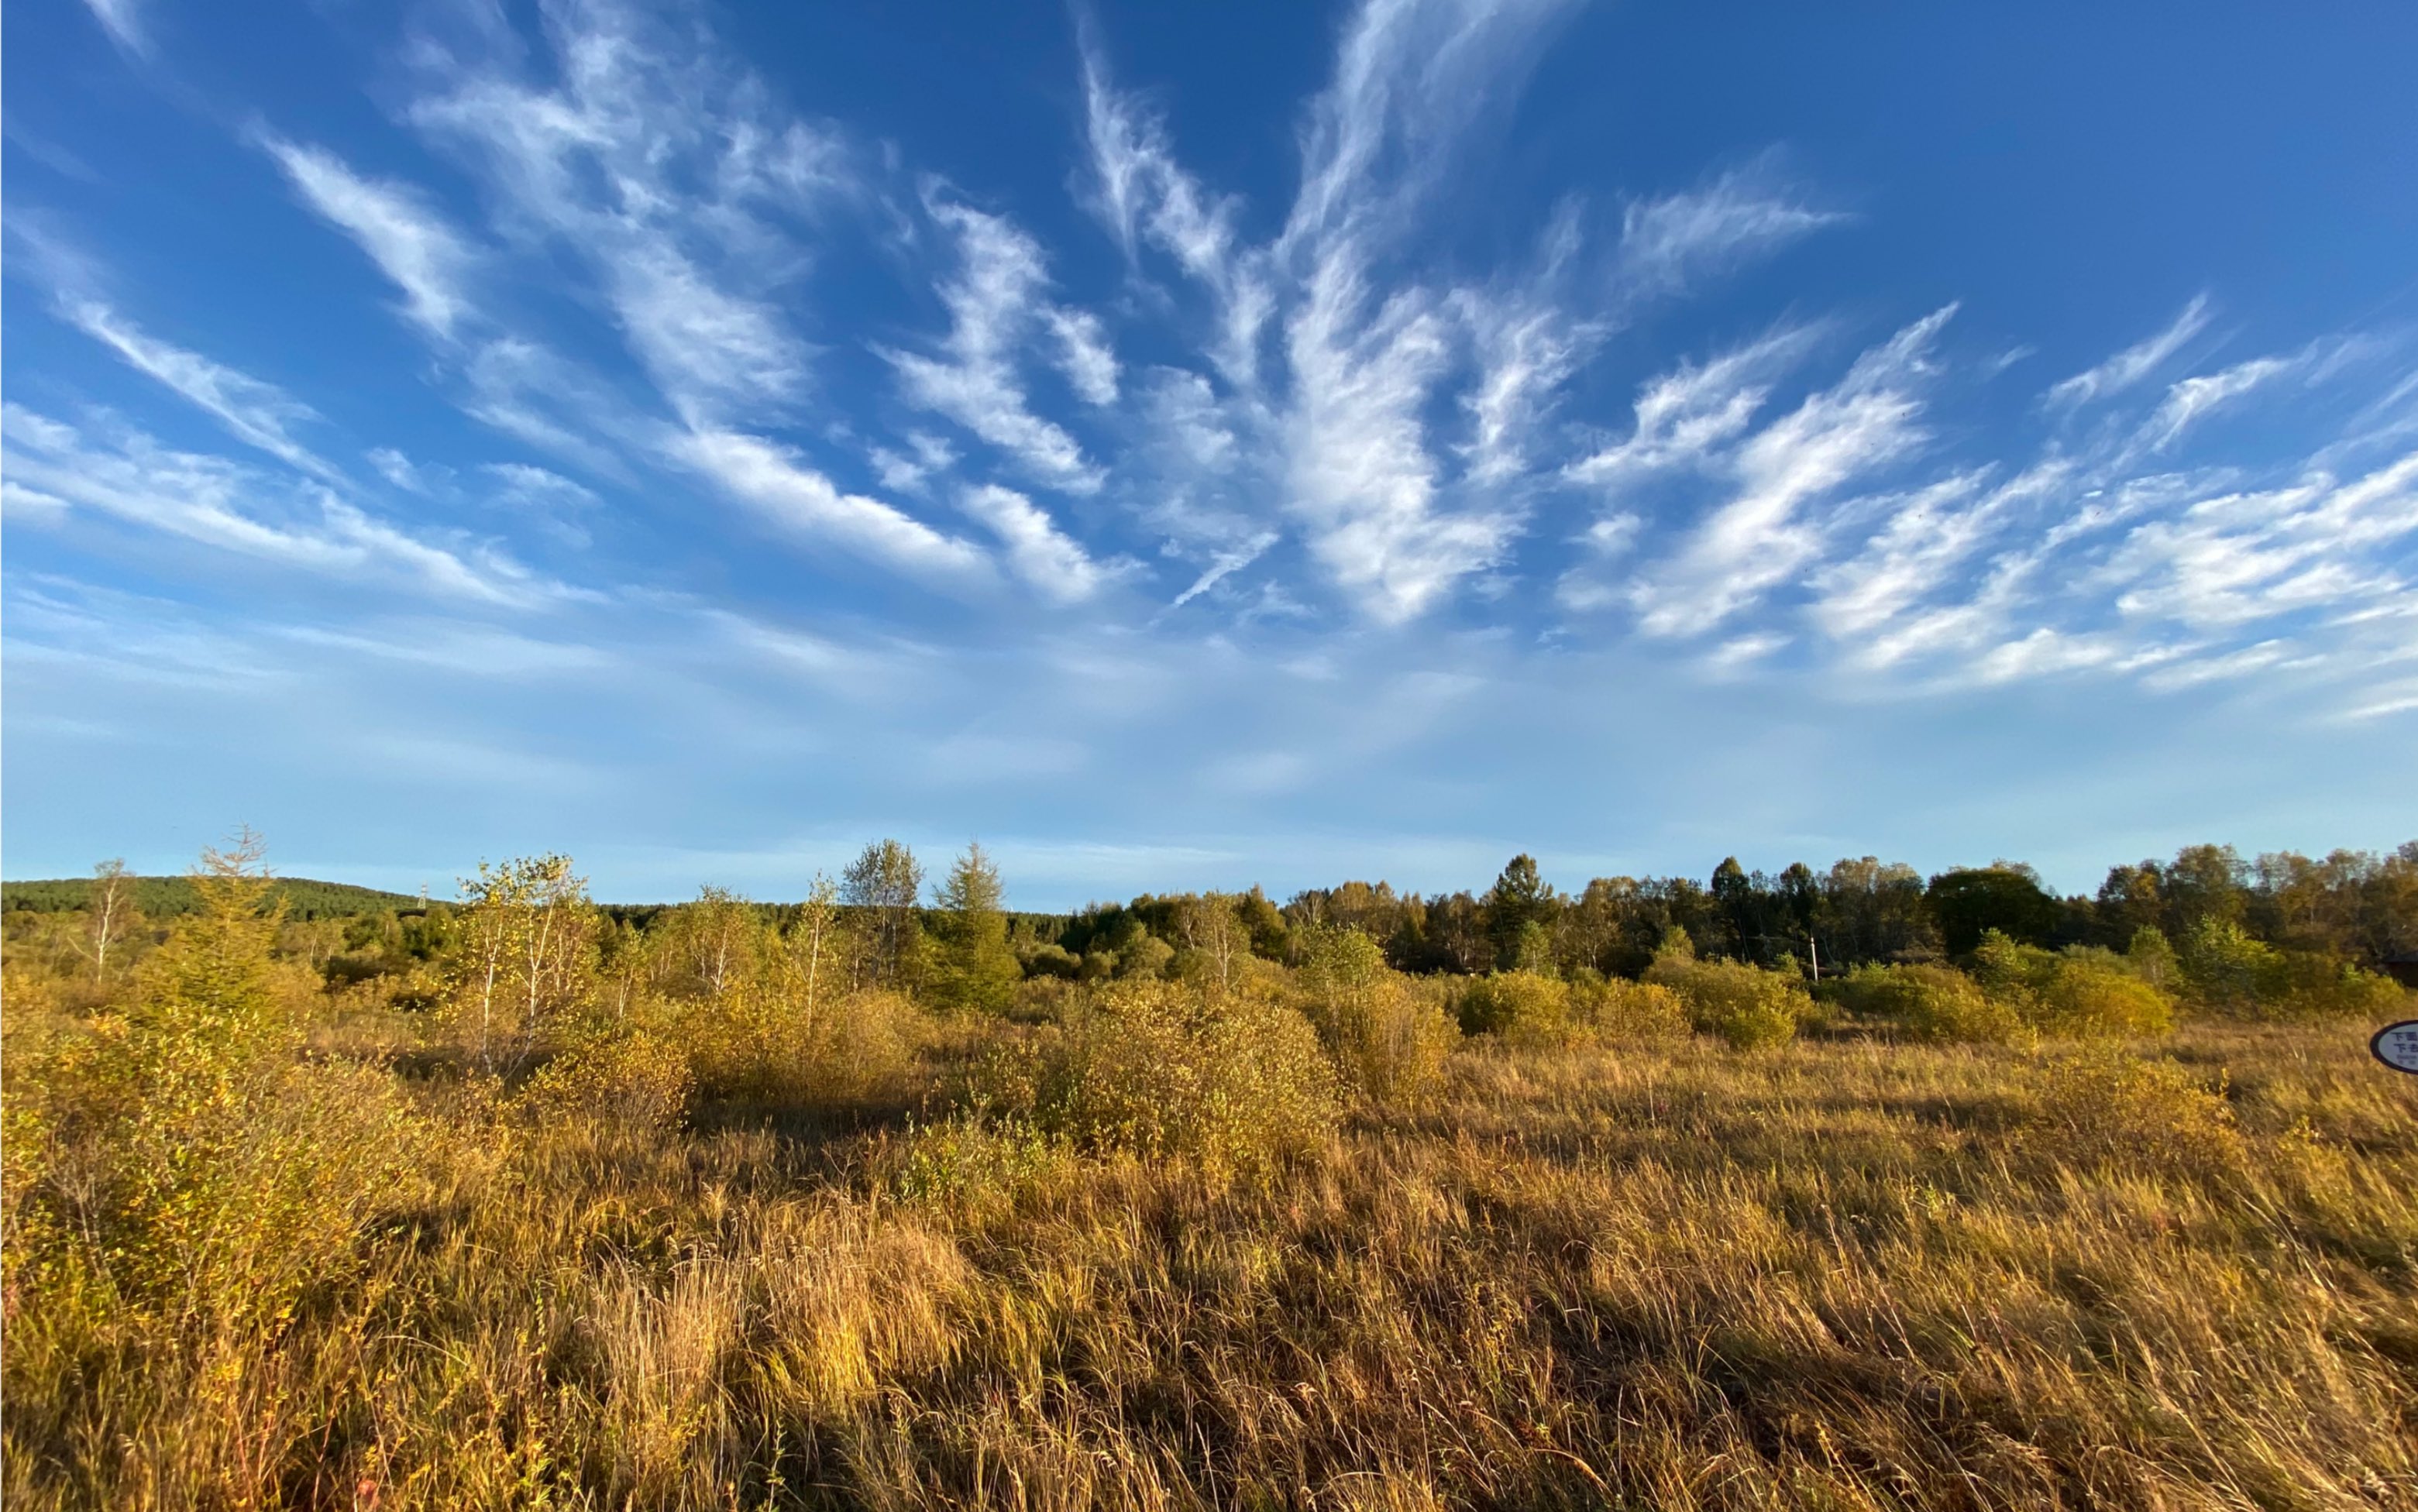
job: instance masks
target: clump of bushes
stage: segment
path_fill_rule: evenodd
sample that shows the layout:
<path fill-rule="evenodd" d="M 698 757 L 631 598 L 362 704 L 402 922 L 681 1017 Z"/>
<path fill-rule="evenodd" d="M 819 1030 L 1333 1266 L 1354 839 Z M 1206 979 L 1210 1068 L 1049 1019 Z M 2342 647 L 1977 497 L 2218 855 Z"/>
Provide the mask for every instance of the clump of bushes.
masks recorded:
<path fill-rule="evenodd" d="M 1973 978 L 1987 995 L 2007 1006 L 2028 1028 L 2046 1035 L 2085 1038 L 2125 1038 L 2165 1034 L 2172 1029 L 2174 1000 L 2165 992 L 2128 969 L 2125 959 L 2104 952 L 2054 952 L 2014 942 L 1997 931 L 1989 931 L 1973 955 Z"/>
<path fill-rule="evenodd" d="M 2196 1005 L 2212 1012 L 2272 1020 L 2336 1017 L 2390 1017 L 2407 1005 L 2407 991 L 2390 979 L 2320 954 L 2280 950 L 2252 937 L 2237 924 L 2209 917 L 2191 932 L 2179 954 L 2183 986 Z"/>
<path fill-rule="evenodd" d="M 2010 1000 L 1988 994 L 1969 976 L 1950 967 L 1921 963 L 1900 965 L 1869 965 L 1857 968 L 1837 985 L 1839 999 L 1854 1013 L 1892 1022 L 1913 1038 L 1939 1042 L 2009 1044 L 2024 1036 L 2028 1027 Z"/>
<path fill-rule="evenodd" d="M 282 992 L 272 951 L 280 920 L 254 848 L 206 853 L 199 907 L 141 967 L 127 1006 L 11 1046 L 5 1115 L 6 1287 L 12 1314 L 21 1305 L 46 1325 L 29 1343 L 66 1361 L 110 1331 L 142 1336 L 194 1366 L 207 1351 L 242 1348 L 289 1316 L 308 1289 L 345 1274 L 359 1237 L 382 1206 L 402 1195 L 417 1162 L 419 1128 L 392 1078 L 375 1068 L 301 1061 L 303 1027 Z"/>
<path fill-rule="evenodd" d="M 1130 980 L 1106 985 L 1075 1005 L 1063 1025 L 1041 1040 L 1030 1057 L 995 1060 L 977 1076 L 977 1096 L 1007 1115 L 1025 1114 L 1042 1132 L 1089 1149 L 1189 1157 L 1213 1169 L 1257 1172 L 1324 1139 L 1339 1118 L 1337 1079 L 1308 1019 L 1289 1006 L 1252 996 L 1201 993 L 1160 981 Z"/>
<path fill-rule="evenodd" d="M 1669 988 L 1685 1005 L 1693 1028 L 1720 1036 L 1734 1050 L 1753 1050 L 1776 1047 L 1793 1039 L 1814 1006 L 1802 982 L 1794 972 L 1768 970 L 1740 961 L 1697 959 L 1683 932 L 1675 931 L 1645 973 L 1645 983 Z"/>
<path fill-rule="evenodd" d="M 2040 1066 L 2030 1080 L 2027 1139 L 2033 1148 L 2064 1164 L 2086 1168 L 2128 1167 L 2210 1176 L 2238 1168 L 2245 1153 L 2242 1134 L 2222 1088 L 2205 1087 L 2185 1068 L 2169 1060 L 2146 1060 L 2105 1047 L 2060 1056 Z"/>
<path fill-rule="evenodd" d="M 1566 982 L 1529 970 L 1499 971 L 1462 984 L 1454 1000 L 1455 1014 L 1464 1033 L 1492 1035 L 1512 1044 L 1545 1046 L 1567 1046 L 1577 1036 L 1580 1027 L 1574 1017 L 1571 989 Z"/>
<path fill-rule="evenodd" d="M 904 1200 L 979 1212 L 1007 1205 L 1070 1167 L 1068 1152 L 1025 1117 L 986 1118 L 971 1110 L 929 1125 L 912 1126 L 889 1166 L 890 1187 Z"/>
<path fill-rule="evenodd" d="M 2407 1016 L 2411 1004 L 2411 994 L 2393 979 L 2321 955 L 2288 951 L 2282 976 L 2282 989 L 2275 1001 L 2275 1016 L 2283 1018 L 2346 1018 L 2381 1021 Z"/>
<path fill-rule="evenodd" d="M 1670 1041 L 1686 1036 L 1691 1028 L 1685 1000 L 1665 985 L 1616 978 L 1573 983 L 1570 991 L 1572 1017 L 1596 1038 L 1612 1043 L 1642 1044 Z"/>
<path fill-rule="evenodd" d="M 1027 978 L 1048 977 L 1072 980 L 1080 973 L 1081 959 L 1057 943 L 1044 942 L 1030 947 L 1021 957 L 1021 966 Z"/>
<path fill-rule="evenodd" d="M 1364 932 L 1346 928 L 1313 928 L 1303 933 L 1294 980 L 1303 1010 L 1331 1059 L 1342 1090 L 1365 1103 L 1379 1107 L 1405 1107 L 1422 1102 L 1440 1081 L 1444 1061 L 1460 1036 L 1443 1008 L 1386 965 L 1381 947 Z"/>
<path fill-rule="evenodd" d="M 530 1122 L 544 1124 L 589 1120 L 604 1128 L 648 1134 L 678 1124 L 696 1086 L 688 1057 L 674 1042 L 644 1031 L 600 1037 L 563 1052 L 540 1068 L 513 1099 L 514 1107 Z"/>

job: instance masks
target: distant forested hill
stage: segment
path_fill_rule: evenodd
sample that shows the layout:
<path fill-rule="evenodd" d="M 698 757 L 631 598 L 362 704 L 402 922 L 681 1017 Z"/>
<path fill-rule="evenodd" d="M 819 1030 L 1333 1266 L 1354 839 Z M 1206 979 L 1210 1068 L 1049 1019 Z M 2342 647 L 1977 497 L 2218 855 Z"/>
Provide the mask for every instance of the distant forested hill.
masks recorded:
<path fill-rule="evenodd" d="M 306 878 L 280 878 L 275 885 L 276 894 L 284 900 L 288 918 L 298 920 L 344 917 L 422 906 L 418 896 Z M 0 882 L 0 911 L 20 910 L 53 913 L 86 908 L 94 883 L 92 878 Z M 194 911 L 199 902 L 191 880 L 183 876 L 131 878 L 133 901 L 144 915 L 157 920 Z"/>

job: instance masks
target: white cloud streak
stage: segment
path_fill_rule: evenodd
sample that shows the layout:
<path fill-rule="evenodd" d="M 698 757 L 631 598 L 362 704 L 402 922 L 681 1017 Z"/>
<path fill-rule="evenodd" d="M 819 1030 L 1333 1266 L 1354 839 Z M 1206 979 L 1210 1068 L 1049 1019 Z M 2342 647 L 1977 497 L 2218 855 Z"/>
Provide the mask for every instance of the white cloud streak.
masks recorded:
<path fill-rule="evenodd" d="M 147 60 L 152 54 L 152 46 L 143 13 L 143 0 L 84 0 L 86 7 L 115 45 L 131 56 Z"/>
<path fill-rule="evenodd" d="M 1797 409 L 1739 444 L 1733 462 L 1739 490 L 1691 533 L 1676 554 L 1649 568 L 1633 588 L 1641 630 L 1652 636 L 1700 634 L 1737 614 L 1815 558 L 1822 547 L 1819 528 L 1800 518 L 1800 509 L 1858 478 L 1905 456 L 1926 437 L 1917 421 L 1924 407 L 1920 387 L 1932 371 L 1926 354 L 1954 308 L 1951 305 L 1911 325 L 1859 359 L 1842 384 L 1806 399 Z"/>
<path fill-rule="evenodd" d="M 941 587 L 961 589 L 978 585 L 992 575 L 984 552 L 961 539 L 944 535 L 890 505 L 866 496 L 845 493 L 790 451 L 760 437 L 721 429 L 683 433 L 666 441 L 664 453 L 707 478 L 729 496 L 749 505 L 773 523 L 810 538 L 834 542 L 853 553 Z"/>
<path fill-rule="evenodd" d="M 1618 274 L 1633 295 L 1669 295 L 1683 292 L 1698 280 L 1730 270 L 1745 261 L 1851 218 L 1841 212 L 1814 208 L 1774 182 L 1768 160 L 1723 175 L 1700 190 L 1633 203 L 1624 210 Z"/>
<path fill-rule="evenodd" d="M 1092 598 L 1103 583 L 1104 573 L 1080 546 L 1059 529 L 1048 514 L 1027 496 L 1004 487 L 988 485 L 969 490 L 962 500 L 966 512 L 986 526 L 1004 545 L 1006 565 L 1047 601 L 1061 605 L 1077 603 Z"/>
<path fill-rule="evenodd" d="M 946 418 L 1013 457 L 1033 481 L 1075 494 L 1096 493 L 1105 478 L 1065 429 L 1034 414 L 1017 371 L 1017 356 L 1036 316 L 1049 322 L 1060 341 L 1064 369 L 1079 392 L 1095 404 L 1114 401 L 1116 371 L 1094 319 L 1051 308 L 1043 297 L 1049 282 L 1039 245 L 1005 219 L 935 196 L 927 198 L 927 213 L 951 237 L 959 257 L 957 271 L 939 290 L 952 321 L 941 359 L 885 347 L 881 353 L 896 369 L 908 402 Z"/>
<path fill-rule="evenodd" d="M 276 386 L 148 335 L 102 300 L 84 295 L 66 292 L 57 301 L 61 316 L 116 354 L 126 363 L 215 418 L 229 433 L 249 445 L 314 476 L 335 480 L 340 471 L 294 437 L 291 428 L 317 420 L 316 412 Z"/>
<path fill-rule="evenodd" d="M 2043 398 L 2054 409 L 2077 407 L 2121 393 L 2138 384 L 2166 363 L 2210 323 L 2210 300 L 2205 294 L 2196 297 L 2167 328 L 2140 343 L 2120 351 L 2096 366 L 2053 386 Z"/>
<path fill-rule="evenodd" d="M 451 598 L 497 604 L 525 604 L 557 592 L 508 558 L 490 551 L 436 545 L 390 526 L 315 482 L 294 486 L 226 460 L 166 448 L 145 434 L 121 427 L 103 438 L 10 403 L 0 426 L 8 444 L 7 470 L 11 482 L 65 503 L 190 542 L 321 577 L 383 579 Z"/>
<path fill-rule="evenodd" d="M 310 208 L 356 241 L 382 273 L 404 293 L 406 316 L 439 339 L 451 340 L 469 303 L 462 286 L 474 259 L 468 245 L 421 192 L 406 186 L 363 177 L 329 151 L 271 137 L 263 143 Z"/>

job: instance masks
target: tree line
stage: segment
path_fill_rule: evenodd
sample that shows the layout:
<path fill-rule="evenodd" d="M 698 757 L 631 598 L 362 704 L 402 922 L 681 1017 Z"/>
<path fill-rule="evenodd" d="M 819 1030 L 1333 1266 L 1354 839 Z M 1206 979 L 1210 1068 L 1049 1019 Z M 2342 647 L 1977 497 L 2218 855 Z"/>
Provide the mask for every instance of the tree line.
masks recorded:
<path fill-rule="evenodd" d="M 1930 875 L 1871 856 L 1766 873 L 1725 857 L 1702 882 L 1689 876 L 1598 878 L 1568 892 L 1548 882 L 1532 855 L 1515 855 L 1485 890 L 1423 894 L 1360 880 L 1300 891 L 1279 905 L 1263 891 L 1145 894 L 1063 914 L 1008 911 L 998 865 L 975 844 L 932 878 L 910 846 L 888 838 L 870 843 L 835 878 L 818 877 L 800 902 L 758 902 L 713 886 L 681 905 L 594 905 L 576 888 L 587 943 L 606 966 L 644 952 L 699 952 L 719 939 L 723 973 L 741 922 L 785 939 L 803 929 L 819 936 L 817 963 L 846 989 L 892 988 L 948 1005 L 1001 1008 L 1024 979 L 1232 981 L 1245 958 L 1296 965 L 1313 935 L 1341 928 L 1373 940 L 1387 969 L 1422 977 L 1522 971 L 1566 980 L 1639 978 L 1678 939 L 1691 955 L 1798 972 L 1818 984 L 1863 966 L 1966 961 L 1989 939 L 2046 950 L 2195 950 L 2198 958 L 2239 957 L 2238 974 L 2312 972 L 2327 963 L 2407 974 L 2418 947 L 2418 840 L 2388 851 L 2272 852 L 2246 859 L 2231 846 L 2190 845 L 2170 858 L 2113 865 L 2094 894 L 2058 894 L 2028 864 L 2002 861 Z M 543 857 L 480 870 L 450 903 L 327 883 L 279 879 L 281 955 L 305 960 L 334 984 L 406 974 L 458 954 L 467 922 L 497 905 L 572 886 L 568 860 Z M 73 883 L 12 883 L 4 920 L 8 948 L 49 957 L 53 975 L 100 978 L 136 959 L 194 905 L 190 879 L 133 878 L 114 861 Z"/>

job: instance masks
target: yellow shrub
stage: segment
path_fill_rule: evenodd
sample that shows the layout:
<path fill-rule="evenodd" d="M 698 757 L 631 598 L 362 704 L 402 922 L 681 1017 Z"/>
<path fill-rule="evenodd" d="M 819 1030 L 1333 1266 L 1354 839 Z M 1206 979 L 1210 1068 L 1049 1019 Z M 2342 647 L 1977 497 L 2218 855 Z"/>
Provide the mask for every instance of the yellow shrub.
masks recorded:
<path fill-rule="evenodd" d="M 2082 1037 L 2130 1037 L 2165 1034 L 2172 1029 L 2172 1000 L 2151 985 L 2115 967 L 2087 958 L 2061 957 L 2035 982 L 2031 1022 L 2043 1032 Z"/>
<path fill-rule="evenodd" d="M 1985 992 L 2018 1016 L 2027 1027 L 2044 1034 L 2071 1037 L 2117 1038 L 2164 1034 L 2172 1029 L 2173 999 L 2135 972 L 2123 958 L 2105 952 L 2056 953 L 2017 943 L 1992 930 L 1973 955 L 1973 976 Z"/>
<path fill-rule="evenodd" d="M 2245 1152 L 2234 1114 L 2221 1089 L 2205 1088 L 2185 1068 L 2168 1060 L 2150 1061 L 2104 1048 L 2061 1056 L 2043 1064 L 2031 1077 L 2028 1143 L 2062 1163 L 2088 1168 L 2128 1165 L 2209 1175 L 2239 1167 Z"/>
<path fill-rule="evenodd" d="M 1296 937 L 1297 962 L 1292 994 L 1319 1033 L 1345 1091 L 1376 1107 L 1408 1107 L 1421 1101 L 1438 1083 L 1445 1060 L 1460 1036 L 1440 1004 L 1420 994 L 1405 977 L 1390 969 L 1377 941 L 1358 929 L 1309 926 Z M 1250 973 L 1244 973 L 1246 994 L 1258 990 Z"/>
<path fill-rule="evenodd" d="M 590 1119 L 616 1129 L 642 1132 L 669 1127 L 680 1122 L 696 1084 L 685 1053 L 669 1042 L 644 1031 L 598 1038 L 566 1050 L 543 1065 L 513 1099 L 515 1109 L 539 1123 Z"/>
<path fill-rule="evenodd" d="M 1572 1007 L 1575 1019 L 1597 1037 L 1614 1043 L 1653 1043 L 1684 1037 L 1691 1030 L 1686 1003 L 1669 986 L 1615 977 L 1602 982 L 1572 987 Z"/>
<path fill-rule="evenodd" d="M 1500 971 L 1468 981 L 1459 991 L 1455 1005 L 1460 1023 L 1466 1033 L 1496 1035 L 1511 1044 L 1557 1046 L 1569 1044 L 1580 1027 L 1573 1020 L 1571 988 L 1563 981 L 1528 970 Z"/>
<path fill-rule="evenodd" d="M 1308 1020 L 1290 1007 L 1248 997 L 1201 995 L 1165 982 L 1131 981 L 1101 986 L 1042 1048 L 1030 1093 L 1038 1126 L 1089 1147 L 1190 1156 L 1214 1168 L 1262 1169 L 1282 1154 L 1308 1147 L 1333 1128 L 1338 1116 L 1335 1078 Z M 994 1088 L 1013 1106 L 1014 1073 L 1002 1071 Z"/>
<path fill-rule="evenodd" d="M 1067 1153 L 1027 1118 L 987 1119 L 962 1113 L 939 1123 L 913 1127 L 893 1161 L 889 1174 L 892 1189 L 907 1201 L 949 1206 L 974 1212 L 1008 1205 L 1069 1167 Z"/>
<path fill-rule="evenodd" d="M 852 1106 L 889 1098 L 899 1092 L 926 1028 L 926 1017 L 906 996 L 879 987 L 845 994 L 825 990 L 812 1000 L 802 992 L 752 985 L 714 998 L 650 1001 L 639 1016 L 651 1031 L 680 1046 L 700 1088 L 712 1096 L 792 1104 Z"/>
<path fill-rule="evenodd" d="M 1425 1099 L 1439 1083 L 1444 1063 L 1461 1034 L 1439 1004 L 1424 1000 L 1394 972 L 1311 1015 L 1345 1089 L 1370 1104 L 1383 1107 L 1413 1107 Z"/>
<path fill-rule="evenodd" d="M 1950 1042 L 2007 1044 L 2024 1035 L 2027 1025 L 2009 1002 L 1986 994 L 1973 979 L 1951 968 L 1926 964 L 1859 967 L 1841 984 L 1841 997 L 1854 1012 L 1891 1020 L 1916 1039 Z"/>
<path fill-rule="evenodd" d="M 1669 988 L 1683 1000 L 1694 1028 L 1720 1035 L 1733 1049 L 1748 1050 L 1773 1047 L 1792 1040 L 1811 1003 L 1801 982 L 1791 972 L 1766 970 L 1742 962 L 1695 959 L 1671 953 L 1658 957 L 1646 974 L 1646 982 Z"/>
<path fill-rule="evenodd" d="M 266 884 L 239 855 L 211 858 L 217 873 L 198 879 L 204 904 L 144 966 L 132 1006 L 12 1057 L 7 1094 L 9 1282 L 57 1297 L 93 1292 L 138 1320 L 224 1329 L 255 1326 L 286 1317 L 306 1286 L 340 1275 L 370 1216 L 392 1198 L 414 1161 L 414 1127 L 396 1085 L 373 1068 L 298 1063 L 298 1028 L 281 995 Z"/>

